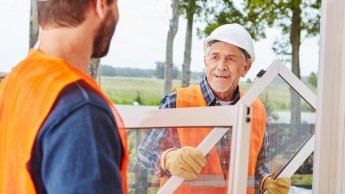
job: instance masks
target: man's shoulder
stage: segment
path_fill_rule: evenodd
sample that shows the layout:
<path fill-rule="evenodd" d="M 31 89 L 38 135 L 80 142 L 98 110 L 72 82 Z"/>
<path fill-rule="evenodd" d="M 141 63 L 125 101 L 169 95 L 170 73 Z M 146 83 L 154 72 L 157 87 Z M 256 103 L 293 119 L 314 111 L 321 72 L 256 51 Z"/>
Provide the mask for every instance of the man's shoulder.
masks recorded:
<path fill-rule="evenodd" d="M 68 120 L 79 118 L 76 121 L 84 123 L 87 122 L 93 122 L 91 118 L 105 118 L 110 119 L 109 121 L 115 124 L 115 121 L 109 106 L 103 98 L 95 91 L 83 81 L 78 81 L 70 84 L 65 87 L 60 93 L 49 113 L 41 128 L 40 127 L 39 137 L 51 130 L 64 123 Z M 78 125 L 77 122 L 73 124 Z"/>
<path fill-rule="evenodd" d="M 108 105 L 103 97 L 83 81 L 78 81 L 70 84 L 65 87 L 60 93 L 55 105 L 62 105 L 61 107 L 69 106 L 71 107 L 75 106 L 79 106 L 83 104 L 88 104 L 97 106 L 101 108 L 109 107 L 108 106 Z"/>
<path fill-rule="evenodd" d="M 85 81 L 79 80 L 81 81 L 74 82 L 68 85 L 61 91 L 52 108 L 48 116 L 48 122 L 52 117 L 54 120 L 58 120 L 63 119 L 66 115 L 70 115 L 77 111 L 77 110 L 86 106 L 95 107 L 91 109 L 85 109 L 91 111 L 100 110 L 105 112 L 110 115 L 111 111 L 109 106 L 103 97 L 100 95 L 84 82 Z M 89 114 L 95 114 L 94 112 Z"/>
<path fill-rule="evenodd" d="M 176 108 L 176 101 L 177 95 L 175 91 L 171 91 L 173 92 L 169 94 L 162 98 L 161 103 L 160 101 L 160 106 L 159 108 L 161 109 Z"/>
<path fill-rule="evenodd" d="M 166 96 L 161 100 L 160 109 L 171 108 L 176 108 L 176 101 L 179 100 L 180 104 L 187 104 L 182 102 L 189 102 L 191 98 L 192 99 L 203 99 L 199 97 L 204 95 L 203 94 L 201 90 L 200 85 L 196 85 L 192 86 L 183 88 L 174 88 L 170 94 Z"/>
<path fill-rule="evenodd" d="M 192 86 L 186 87 L 182 87 L 173 89 L 173 91 L 171 91 L 176 93 L 177 92 L 181 93 L 180 92 L 186 93 L 184 92 L 196 91 L 201 89 L 200 86 L 201 85 L 194 85 Z"/>
<path fill-rule="evenodd" d="M 256 106 L 258 106 L 264 108 L 264 105 L 261 99 L 259 98 L 255 98 L 252 104 Z"/>
<path fill-rule="evenodd" d="M 265 107 L 262 101 L 260 100 L 262 99 L 257 98 L 252 102 L 251 106 L 255 111 L 261 114 L 267 115 L 266 114 L 266 112 Z"/>
<path fill-rule="evenodd" d="M 264 109 L 264 105 L 261 99 L 257 97 L 258 98 L 255 98 L 251 105 L 256 107 L 257 108 Z M 246 95 L 246 92 L 242 90 L 239 90 L 241 98 Z"/>

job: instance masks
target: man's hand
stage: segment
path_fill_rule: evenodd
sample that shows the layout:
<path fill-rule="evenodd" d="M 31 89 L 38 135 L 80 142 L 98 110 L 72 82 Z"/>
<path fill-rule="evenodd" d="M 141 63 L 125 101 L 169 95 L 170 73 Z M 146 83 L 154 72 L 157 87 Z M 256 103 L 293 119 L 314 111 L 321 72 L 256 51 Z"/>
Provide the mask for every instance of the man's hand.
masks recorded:
<path fill-rule="evenodd" d="M 173 175 L 179 176 L 184 178 L 188 180 L 192 180 L 197 178 L 197 176 L 201 171 L 203 167 L 207 164 L 207 160 L 206 159 L 198 149 L 192 147 L 186 146 L 179 149 L 174 149 L 176 148 L 169 149 L 164 152 L 163 153 L 161 159 L 161 166 L 163 169 L 168 171 Z"/>
<path fill-rule="evenodd" d="M 277 178 L 274 180 L 271 178 L 276 176 L 279 171 L 283 166 L 283 163 L 276 161 L 274 161 L 272 167 L 272 175 L 269 176 L 262 180 L 262 189 L 267 188 L 268 193 L 271 194 L 288 194 L 291 187 L 291 182 L 290 178 L 284 177 L 280 178 Z"/>
<path fill-rule="evenodd" d="M 278 178 L 274 180 L 273 180 L 270 176 L 265 179 L 264 180 L 263 188 L 266 188 L 267 186 L 267 190 L 269 194 L 288 194 L 291 186 L 291 182 L 290 178 Z"/>

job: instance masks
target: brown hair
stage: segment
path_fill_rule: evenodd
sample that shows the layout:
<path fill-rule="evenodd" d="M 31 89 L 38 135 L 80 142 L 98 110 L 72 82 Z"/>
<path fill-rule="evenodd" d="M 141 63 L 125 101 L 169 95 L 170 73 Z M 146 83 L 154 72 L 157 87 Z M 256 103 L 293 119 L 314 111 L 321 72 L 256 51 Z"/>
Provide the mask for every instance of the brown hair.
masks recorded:
<path fill-rule="evenodd" d="M 44 27 L 48 25 L 52 25 L 62 27 L 73 27 L 77 26 L 82 23 L 85 19 L 85 12 L 89 9 L 91 4 L 93 0 L 41 0 L 37 0 L 37 4 L 38 20 L 40 26 Z M 107 4 L 111 4 L 115 0 L 107 0 Z"/>

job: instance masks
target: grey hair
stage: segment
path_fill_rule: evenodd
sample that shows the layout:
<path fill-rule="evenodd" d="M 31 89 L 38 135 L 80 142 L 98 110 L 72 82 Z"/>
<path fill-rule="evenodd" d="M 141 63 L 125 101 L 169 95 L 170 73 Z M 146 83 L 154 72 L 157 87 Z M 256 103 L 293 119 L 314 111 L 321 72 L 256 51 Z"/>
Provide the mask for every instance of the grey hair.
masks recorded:
<path fill-rule="evenodd" d="M 208 56 L 210 51 L 209 50 L 210 46 L 214 44 L 214 43 L 221 42 L 223 41 L 217 40 L 213 40 L 209 42 L 208 42 L 205 54 L 205 56 Z M 236 46 L 236 47 L 240 49 L 244 57 L 245 61 L 248 61 L 246 60 L 251 59 L 251 57 L 248 52 L 244 49 L 240 47 Z"/>

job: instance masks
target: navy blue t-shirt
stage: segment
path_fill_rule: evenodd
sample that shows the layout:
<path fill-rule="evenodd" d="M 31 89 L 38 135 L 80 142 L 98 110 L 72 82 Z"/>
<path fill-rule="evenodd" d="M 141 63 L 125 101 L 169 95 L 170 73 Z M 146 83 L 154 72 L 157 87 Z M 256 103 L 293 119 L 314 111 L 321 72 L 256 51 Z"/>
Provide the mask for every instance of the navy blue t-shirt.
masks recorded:
<path fill-rule="evenodd" d="M 106 101 L 83 81 L 78 81 L 67 86 L 60 94 L 48 116 L 40 129 L 35 141 L 32 152 L 32 157 L 28 164 L 28 168 L 34 182 L 38 194 L 69 194 L 86 193 L 90 194 L 94 193 L 101 194 L 113 193 L 122 194 L 120 169 L 123 153 L 121 142 L 113 115 Z"/>

